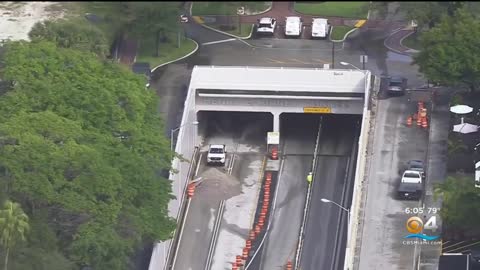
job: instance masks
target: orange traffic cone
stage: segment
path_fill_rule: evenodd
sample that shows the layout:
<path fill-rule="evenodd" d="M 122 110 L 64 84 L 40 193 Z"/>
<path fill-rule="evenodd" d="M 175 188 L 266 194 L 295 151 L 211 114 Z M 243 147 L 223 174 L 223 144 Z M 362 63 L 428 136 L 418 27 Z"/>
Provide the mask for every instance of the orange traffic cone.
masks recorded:
<path fill-rule="evenodd" d="M 292 262 L 290 261 L 288 261 L 286 266 L 286 270 L 292 270 L 293 268 Z"/>
<path fill-rule="evenodd" d="M 407 121 L 407 125 L 408 127 L 412 126 L 412 122 L 413 122 L 412 116 L 408 116 Z"/>
<path fill-rule="evenodd" d="M 427 118 L 423 118 L 422 121 L 422 128 L 428 128 L 428 123 Z"/>
<path fill-rule="evenodd" d="M 418 114 L 417 119 L 417 126 L 420 127 L 422 123 L 422 119 Z"/>

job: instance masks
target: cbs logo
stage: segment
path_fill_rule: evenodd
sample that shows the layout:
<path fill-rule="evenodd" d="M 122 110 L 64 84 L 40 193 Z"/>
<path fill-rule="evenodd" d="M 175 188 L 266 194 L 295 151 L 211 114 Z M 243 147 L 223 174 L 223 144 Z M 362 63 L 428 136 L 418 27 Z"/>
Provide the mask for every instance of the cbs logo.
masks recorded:
<path fill-rule="evenodd" d="M 417 234 L 421 232 L 424 229 L 431 230 L 435 231 L 438 227 L 436 221 L 436 216 L 431 216 L 425 224 L 422 219 L 420 217 L 414 216 L 408 219 L 406 223 L 406 227 L 407 231 L 413 234 Z"/>

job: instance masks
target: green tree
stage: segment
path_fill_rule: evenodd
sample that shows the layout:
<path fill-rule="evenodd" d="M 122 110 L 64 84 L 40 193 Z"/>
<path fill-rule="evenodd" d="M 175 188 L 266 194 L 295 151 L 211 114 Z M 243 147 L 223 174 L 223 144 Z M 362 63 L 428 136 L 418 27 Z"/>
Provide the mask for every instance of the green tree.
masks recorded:
<path fill-rule="evenodd" d="M 450 86 L 467 86 L 471 91 L 475 91 L 480 81 L 480 58 L 477 52 L 478 51 L 480 36 L 480 22 L 470 14 L 464 10 L 460 10 L 454 18 L 450 17 L 446 17 L 438 26 L 423 34 L 420 40 L 422 48 L 428 48 L 428 50 L 423 50 L 414 57 L 414 63 L 418 64 L 420 72 L 426 75 L 430 80 Z"/>
<path fill-rule="evenodd" d="M 39 41 L 34 43 L 14 42 L 7 44 L 3 74 L 4 78 L 15 82 L 13 89 L 0 97 L 0 177 L 9 195 L 26 205 L 28 211 L 37 217 L 42 216 L 50 229 L 56 233 L 58 248 L 67 258 L 79 265 L 90 265 L 97 269 L 127 269 L 129 264 L 128 257 L 140 241 L 169 239 L 176 223 L 168 216 L 168 203 L 172 197 L 170 181 L 158 176 L 158 171 L 170 168 L 170 154 L 169 141 L 163 136 L 163 123 L 158 114 L 158 99 L 154 92 L 145 89 L 143 79 L 118 64 L 101 61 L 93 54 L 75 50 L 60 48 L 50 42 Z"/>
<path fill-rule="evenodd" d="M 144 39 L 149 36 L 155 36 L 155 52 L 154 56 L 159 57 L 159 47 L 161 42 L 167 41 L 168 37 L 167 33 L 176 33 L 179 29 L 179 22 L 178 24 L 180 9 L 180 2 L 131 2 L 130 10 L 134 19 L 129 24 L 129 31 Z"/>
<path fill-rule="evenodd" d="M 477 228 L 480 221 L 480 190 L 475 188 L 473 178 L 465 176 L 453 177 L 449 176 L 445 182 L 435 187 L 435 197 L 437 198 L 441 197 L 443 200 L 441 211 L 441 215 L 442 219 L 449 227 L 456 228 L 460 231 L 467 231 L 471 229 Z"/>
<path fill-rule="evenodd" d="M 420 27 L 424 26 L 428 26 L 428 28 L 432 28 L 436 26 L 441 20 L 443 16 L 448 16 L 453 17 L 457 9 L 459 9 L 463 6 L 463 2 L 399 2 L 399 10 L 404 12 L 408 20 L 416 20 Z"/>
<path fill-rule="evenodd" d="M 29 229 L 28 217 L 23 211 L 20 205 L 17 203 L 8 200 L 4 202 L 4 203 L 0 211 L 0 244 L 5 248 L 4 270 L 8 270 L 8 262 L 10 250 L 12 249 L 17 242 L 25 240 L 25 236 Z"/>
<path fill-rule="evenodd" d="M 29 34 L 29 36 L 33 42 L 42 41 L 44 40 L 56 43 L 58 47 L 77 49 L 93 52 L 103 58 L 108 55 L 109 46 L 106 37 L 102 31 L 84 19 L 77 20 L 67 20 L 47 21 L 36 23 L 33 27 Z"/>

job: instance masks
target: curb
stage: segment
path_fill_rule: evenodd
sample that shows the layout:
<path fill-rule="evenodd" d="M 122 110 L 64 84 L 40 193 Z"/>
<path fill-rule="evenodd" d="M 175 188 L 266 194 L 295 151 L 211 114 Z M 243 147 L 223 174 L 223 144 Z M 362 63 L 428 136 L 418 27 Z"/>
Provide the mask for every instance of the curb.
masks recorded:
<path fill-rule="evenodd" d="M 273 1 L 267 1 L 270 2 L 270 7 L 263 11 L 259 12 L 246 15 L 244 16 L 254 16 L 263 14 L 268 12 L 272 9 L 273 5 Z"/>
<path fill-rule="evenodd" d="M 189 38 L 186 38 L 194 42 L 196 46 L 194 50 L 189 53 L 188 54 L 181 57 L 167 62 L 159 65 L 155 67 L 151 70 L 151 74 L 152 73 L 157 69 L 164 66 L 181 60 L 186 58 L 190 56 L 196 52 L 197 52 L 198 48 L 199 48 L 199 44 L 194 40 Z"/>
<path fill-rule="evenodd" d="M 240 37 L 233 34 L 228 33 L 214 28 L 206 25 L 207 24 L 198 24 L 205 28 L 216 32 L 221 34 L 229 36 L 237 39 L 244 40 L 250 39 L 253 33 L 254 27 L 252 26 L 250 33 L 247 37 Z"/>
<path fill-rule="evenodd" d="M 359 28 L 354 28 L 352 29 L 345 34 L 342 40 L 332 40 L 330 35 L 330 38 L 329 38 L 331 42 L 344 42 L 349 35 L 358 29 Z M 332 33 L 333 31 L 333 26 L 332 28 Z"/>
<path fill-rule="evenodd" d="M 392 36 L 402 30 L 405 30 L 405 28 L 399 28 L 395 30 L 394 30 L 388 37 L 384 39 L 384 46 L 388 49 L 396 53 L 408 56 L 412 56 L 411 55 L 405 52 L 402 52 L 392 48 L 393 47 L 388 46 L 386 41 Z M 401 42 L 400 40 L 400 44 L 401 46 Z M 403 40 L 403 39 L 404 38 L 400 39 Z M 407 48 L 406 46 L 405 48 Z M 408 49 L 410 49 L 409 47 Z"/>
<path fill-rule="evenodd" d="M 416 32 L 412 32 L 410 33 L 402 38 L 401 38 L 399 42 L 401 43 L 399 44 L 408 50 L 415 51 L 420 51 L 415 49 L 414 49 L 407 46 L 403 45 L 403 40 L 410 36 L 411 35 L 415 33 Z"/>

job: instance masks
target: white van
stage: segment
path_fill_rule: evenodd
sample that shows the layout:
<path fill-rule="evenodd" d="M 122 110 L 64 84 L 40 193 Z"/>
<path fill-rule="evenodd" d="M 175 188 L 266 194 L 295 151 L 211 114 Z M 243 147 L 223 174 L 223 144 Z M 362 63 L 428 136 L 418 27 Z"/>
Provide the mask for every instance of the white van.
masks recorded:
<path fill-rule="evenodd" d="M 303 25 L 301 18 L 296 16 L 288 16 L 290 17 L 286 17 L 285 30 L 285 35 L 289 37 L 293 36 L 297 37 L 301 36 Z"/>
<path fill-rule="evenodd" d="M 330 26 L 327 19 L 319 18 L 314 18 L 312 22 L 312 34 L 311 32 L 312 38 L 327 38 L 328 35 L 330 31 Z"/>

